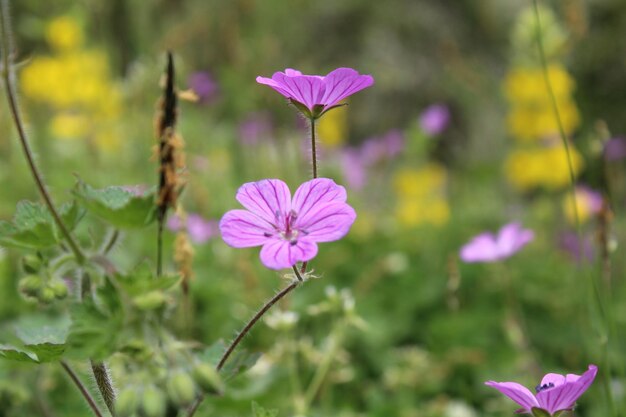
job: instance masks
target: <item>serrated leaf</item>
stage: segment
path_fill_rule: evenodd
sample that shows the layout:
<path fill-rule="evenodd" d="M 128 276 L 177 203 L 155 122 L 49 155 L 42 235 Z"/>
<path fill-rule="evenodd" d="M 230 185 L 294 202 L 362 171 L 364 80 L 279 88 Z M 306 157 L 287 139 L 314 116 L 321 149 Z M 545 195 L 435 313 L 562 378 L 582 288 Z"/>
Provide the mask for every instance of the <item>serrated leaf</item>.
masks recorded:
<path fill-rule="evenodd" d="M 118 337 L 123 327 L 122 305 L 118 295 L 111 283 L 107 280 L 97 293 L 97 304 L 92 298 L 87 298 L 80 304 L 74 305 L 71 311 L 72 322 L 67 339 L 68 349 L 68 355 L 78 359 L 90 358 L 96 360 L 105 358 L 116 350 Z"/>
<path fill-rule="evenodd" d="M 63 237 L 57 227 L 52 216 L 45 205 L 29 201 L 21 201 L 17 205 L 15 214 L 13 220 L 9 222 L 5 221 L 0 221 L 0 245 L 7 247 L 26 249 L 43 249 L 57 244 Z M 85 211 L 74 202 L 64 204 L 58 208 L 59 214 L 66 227 L 72 231 L 84 215 Z"/>
<path fill-rule="evenodd" d="M 21 319 L 15 325 L 15 331 L 16 335 L 24 344 L 27 350 L 36 354 L 39 362 L 49 362 L 58 360 L 63 354 L 67 347 L 66 342 L 70 321 L 68 317 L 50 318 L 38 316 L 33 316 Z"/>
<path fill-rule="evenodd" d="M 31 352 L 9 345 L 0 344 L 0 358 L 1 358 L 13 361 L 26 362 L 39 363 L 38 357 L 35 353 Z"/>
<path fill-rule="evenodd" d="M 155 220 L 156 214 L 154 199 L 155 199 L 155 190 L 153 189 L 138 194 L 127 188 L 119 186 L 112 186 L 101 189 L 96 189 L 79 180 L 72 192 L 88 210 L 112 225 L 118 228 L 139 228 L 147 226 Z"/>
<path fill-rule="evenodd" d="M 253 416 L 256 417 L 277 417 L 278 413 L 278 410 L 272 409 L 266 409 L 257 403 L 253 401 L 252 404 L 252 408 Z"/>

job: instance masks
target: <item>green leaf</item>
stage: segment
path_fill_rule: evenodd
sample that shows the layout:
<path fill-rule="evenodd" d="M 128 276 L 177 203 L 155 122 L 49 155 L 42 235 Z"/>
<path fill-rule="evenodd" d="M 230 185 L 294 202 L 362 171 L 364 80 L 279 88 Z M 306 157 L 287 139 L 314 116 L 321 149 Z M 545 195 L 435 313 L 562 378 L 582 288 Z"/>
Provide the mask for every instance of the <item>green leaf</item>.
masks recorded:
<path fill-rule="evenodd" d="M 278 410 L 273 409 L 269 410 L 264 408 L 257 403 L 253 401 L 252 404 L 253 417 L 277 417 L 278 413 Z"/>
<path fill-rule="evenodd" d="M 0 345 L 0 357 L 10 360 L 19 361 L 24 361 L 36 363 L 52 362 L 60 359 L 66 350 L 66 339 L 70 323 L 69 318 L 65 316 L 53 318 L 36 315 L 21 318 L 14 323 L 15 333 L 16 337 L 25 345 L 22 347 L 17 347 L 10 345 Z"/>
<path fill-rule="evenodd" d="M 17 204 L 15 216 L 11 222 L 4 221 L 0 221 L 0 245 L 7 247 L 26 249 L 42 249 L 50 247 L 57 244 L 63 238 L 52 216 L 45 205 L 29 201 L 22 201 Z M 73 202 L 64 204 L 58 208 L 59 214 L 66 227 L 72 231 L 84 215 L 85 211 Z"/>
<path fill-rule="evenodd" d="M 69 355 L 77 359 L 85 359 L 90 358 L 96 360 L 105 358 L 117 350 L 117 343 L 119 335 L 123 327 L 123 313 L 122 304 L 118 294 L 112 284 L 107 280 L 97 293 L 96 302 L 91 298 L 87 298 L 80 304 L 75 305 L 71 310 L 72 323 L 67 340 Z"/>
<path fill-rule="evenodd" d="M 35 354 L 40 362 L 50 362 L 58 360 L 66 350 L 66 341 L 70 323 L 68 316 L 52 319 L 33 316 L 18 321 L 15 326 L 16 335 L 24 344 L 26 349 Z"/>
<path fill-rule="evenodd" d="M 0 344 L 0 358 L 2 358 L 13 361 L 26 362 L 39 363 L 38 357 L 35 353 L 26 351 L 16 347 L 10 345 Z"/>
<path fill-rule="evenodd" d="M 143 295 L 155 291 L 165 291 L 170 289 L 176 285 L 180 280 L 179 275 L 165 275 L 157 278 L 150 267 L 145 263 L 141 263 L 134 270 L 127 274 L 116 274 L 115 279 L 124 292 L 133 297 Z"/>
<path fill-rule="evenodd" d="M 156 217 L 155 202 L 155 189 L 138 194 L 126 188 L 119 186 L 112 186 L 101 189 L 95 189 L 79 180 L 72 192 L 88 210 L 112 225 L 118 228 L 139 228 L 147 226 L 154 221 Z"/>

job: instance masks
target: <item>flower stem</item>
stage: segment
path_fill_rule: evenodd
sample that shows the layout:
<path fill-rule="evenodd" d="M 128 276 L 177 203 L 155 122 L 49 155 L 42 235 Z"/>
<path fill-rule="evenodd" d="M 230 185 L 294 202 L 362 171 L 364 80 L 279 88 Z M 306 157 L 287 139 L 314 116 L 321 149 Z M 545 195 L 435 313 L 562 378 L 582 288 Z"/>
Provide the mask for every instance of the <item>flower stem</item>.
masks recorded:
<path fill-rule="evenodd" d="M 229 358 L 238 345 L 254 326 L 273 305 L 283 298 L 303 282 L 304 281 L 293 281 L 292 283 L 277 293 L 269 300 L 262 307 L 246 324 L 231 343 L 223 354 L 216 367 L 216 371 L 221 371 Z M 205 397 L 200 395 L 188 410 L 187 413 L 187 417 L 192 417 L 195 413 Z"/>
<path fill-rule="evenodd" d="M 103 417 L 94 400 L 90 394 L 80 380 L 76 374 L 65 361 L 60 361 L 61 365 L 63 368 L 80 391 L 95 415 L 98 417 Z"/>
<path fill-rule="evenodd" d="M 90 362 L 94 378 L 102 396 L 103 401 L 113 416 L 115 415 L 114 408 L 115 400 L 116 396 L 108 370 L 106 366 L 103 362 L 97 362 L 91 359 Z"/>
<path fill-rule="evenodd" d="M 548 73 L 548 66 L 543 43 L 540 12 L 537 0 L 532 0 L 537 27 L 536 35 L 538 50 L 545 82 L 557 124 L 560 136 L 565 148 L 570 178 L 570 189 L 578 239 L 579 249 L 581 256 L 581 262 L 584 262 L 584 242 L 579 213 L 576 201 L 575 184 L 576 180 L 572 162 L 569 144 L 559 111 L 555 94 Z M 596 281 L 590 273 L 587 273 L 593 296 L 600 318 L 603 328 L 598 330 L 600 342 L 603 348 L 603 359 L 605 389 L 611 412 L 613 416 L 617 415 L 611 389 L 611 379 L 610 361 L 608 350 L 610 334 L 608 314 L 605 309 L 602 302 L 602 297 Z"/>
<path fill-rule="evenodd" d="M 315 119 L 311 117 L 310 121 L 311 135 L 311 149 L 312 169 L 312 173 L 313 179 L 318 178 L 317 167 L 316 141 L 315 124 Z"/>
<path fill-rule="evenodd" d="M 18 134 L 20 142 L 30 170 L 40 194 L 53 218 L 56 225 L 67 242 L 76 259 L 79 264 L 83 264 L 86 258 L 78 245 L 63 222 L 47 190 L 40 172 L 35 163 L 21 116 L 17 99 L 17 94 L 14 87 L 14 81 L 15 77 L 12 57 L 14 46 L 12 42 L 12 36 L 10 22 L 8 0 L 3 0 L 0 6 L 0 19 L 2 54 L 2 64 L 1 69 L 3 81 L 6 90 L 6 94 L 12 118 Z"/>

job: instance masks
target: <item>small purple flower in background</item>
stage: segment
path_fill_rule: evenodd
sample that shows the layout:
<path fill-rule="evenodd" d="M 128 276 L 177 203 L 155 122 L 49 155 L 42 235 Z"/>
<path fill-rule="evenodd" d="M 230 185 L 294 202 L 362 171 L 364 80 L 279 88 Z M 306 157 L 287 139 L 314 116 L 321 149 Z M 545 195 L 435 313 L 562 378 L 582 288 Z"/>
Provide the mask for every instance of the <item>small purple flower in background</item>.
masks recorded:
<path fill-rule="evenodd" d="M 340 239 L 347 234 L 356 217 L 355 211 L 346 202 L 346 190 L 330 179 L 324 178 L 317 178 L 304 183 L 297 189 L 292 200 L 289 188 L 283 181 L 276 179 L 267 179 L 242 185 L 237 192 L 236 198 L 247 210 L 231 210 L 224 215 L 219 224 L 223 240 L 232 247 L 241 248 L 261 246 L 260 259 L 267 268 L 276 269 L 288 268 L 299 262 L 307 261 L 315 257 L 318 251 L 317 242 L 328 242 Z"/>
<path fill-rule="evenodd" d="M 271 136 L 272 124 L 268 115 L 264 113 L 250 113 L 239 125 L 239 136 L 240 142 L 244 145 L 254 145 Z"/>
<path fill-rule="evenodd" d="M 385 160 L 389 160 L 395 158 L 404 150 L 405 142 L 405 138 L 401 131 L 397 130 L 392 130 L 380 137 L 373 137 L 366 140 L 358 147 L 347 147 L 343 149 L 341 159 L 343 174 L 351 189 L 360 190 L 367 184 L 368 169 L 377 164 Z"/>
<path fill-rule="evenodd" d="M 580 262 L 583 258 L 589 261 L 593 261 L 594 257 L 594 250 L 592 241 L 587 237 L 583 238 L 582 251 L 581 255 L 581 247 L 577 233 L 569 231 L 560 234 L 558 242 L 560 249 L 567 253 L 573 261 Z"/>
<path fill-rule="evenodd" d="M 317 119 L 327 111 L 338 106 L 341 101 L 353 94 L 374 84 L 374 78 L 369 75 L 361 75 L 352 68 L 339 68 L 332 71 L 327 76 L 311 75 L 304 75 L 299 71 L 287 68 L 284 72 L 276 72 L 269 78 L 258 76 L 255 81 L 269 86 L 287 98 L 309 119 Z"/>
<path fill-rule="evenodd" d="M 186 229 L 192 241 L 197 244 L 201 244 L 206 242 L 217 235 L 218 226 L 218 222 L 214 220 L 209 220 L 205 219 L 199 214 L 192 213 L 187 215 L 186 224 Z M 170 230 L 176 232 L 181 230 L 184 225 L 182 219 L 176 215 L 172 215 L 167 220 L 166 227 Z"/>
<path fill-rule="evenodd" d="M 503 382 L 487 381 L 485 384 L 496 389 L 523 407 L 515 412 L 539 415 L 544 415 L 539 413 L 535 414 L 536 409 L 547 412 L 550 416 L 554 416 L 558 412 L 573 409 L 578 398 L 587 390 L 594 380 L 597 373 L 597 367 L 594 365 L 589 365 L 587 371 L 581 375 L 569 374 L 565 375 L 550 373 L 544 376 L 540 384 L 535 388 L 536 392 L 535 395 L 527 388 L 515 382 Z"/>
<path fill-rule="evenodd" d="M 218 222 L 215 220 L 208 220 L 197 214 L 189 214 L 187 218 L 187 230 L 191 239 L 194 243 L 201 244 L 206 242 L 217 235 L 218 227 Z"/>
<path fill-rule="evenodd" d="M 450 112 L 447 106 L 443 104 L 434 104 L 425 109 L 420 116 L 419 122 L 422 130 L 430 136 L 436 136 L 443 132 L 448 126 L 450 119 Z"/>
<path fill-rule="evenodd" d="M 486 232 L 476 236 L 468 243 L 461 248 L 460 252 L 460 256 L 463 261 L 468 263 L 481 262 L 493 262 L 505 259 L 511 256 L 520 250 L 528 243 L 534 239 L 534 235 L 533 230 L 523 229 L 520 223 L 514 222 L 503 226 L 499 231 L 497 236 L 489 232 Z"/>
<path fill-rule="evenodd" d="M 626 138 L 621 137 L 617 137 L 609 140 L 605 143 L 604 150 L 604 155 L 605 159 L 611 161 L 615 161 L 620 160 L 626 158 Z"/>
<path fill-rule="evenodd" d="M 190 75 L 188 79 L 188 86 L 198 97 L 198 101 L 204 104 L 208 104 L 215 99 L 218 93 L 218 85 L 212 76 L 207 72 L 195 72 Z"/>

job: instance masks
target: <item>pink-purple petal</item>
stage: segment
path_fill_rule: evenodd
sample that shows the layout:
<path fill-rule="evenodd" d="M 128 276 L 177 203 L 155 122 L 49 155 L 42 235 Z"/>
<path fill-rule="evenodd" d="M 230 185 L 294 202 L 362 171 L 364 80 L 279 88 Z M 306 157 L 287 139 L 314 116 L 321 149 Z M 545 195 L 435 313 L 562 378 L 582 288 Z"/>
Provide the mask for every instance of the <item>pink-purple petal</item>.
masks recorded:
<path fill-rule="evenodd" d="M 463 261 L 468 263 L 481 262 L 492 262 L 500 259 L 498 249 L 493 234 L 487 232 L 476 236 L 468 243 L 461 248 L 460 253 L 460 257 Z"/>
<path fill-rule="evenodd" d="M 252 247 L 262 245 L 266 243 L 271 235 L 275 234 L 275 231 L 262 219 L 247 210 L 230 210 L 220 219 L 219 227 L 223 240 L 230 246 L 238 248 Z"/>
<path fill-rule="evenodd" d="M 546 409 L 551 414 L 563 410 L 568 410 L 574 407 L 576 401 L 589 387 L 595 378 L 598 368 L 594 365 L 590 365 L 588 370 L 584 374 L 579 377 L 571 373 L 566 377 L 561 376 L 562 380 L 560 385 L 555 384 L 555 388 L 544 389 L 537 394 L 537 399 L 542 408 Z"/>
<path fill-rule="evenodd" d="M 258 76 L 256 79 L 257 83 L 267 85 L 269 86 L 287 98 L 290 98 L 292 94 L 291 92 L 285 89 L 283 85 L 270 78 Z"/>
<path fill-rule="evenodd" d="M 323 80 L 326 86 L 324 95 L 320 102 L 327 107 L 332 107 L 347 97 L 357 92 L 374 84 L 373 76 L 367 75 L 361 75 L 356 71 L 349 68 L 339 68 L 329 73 Z"/>
<path fill-rule="evenodd" d="M 290 76 L 280 73 L 276 73 L 272 78 L 281 85 L 285 90 L 290 92 L 290 98 L 303 104 L 312 111 L 316 104 L 320 104 L 325 88 L 323 79 L 315 76 L 304 75 L 296 76 Z"/>
<path fill-rule="evenodd" d="M 514 222 L 506 225 L 501 228 L 498 234 L 497 243 L 500 253 L 503 258 L 509 257 L 524 247 L 528 243 L 534 239 L 534 235 L 533 231 L 527 229 L 523 229 L 520 223 Z"/>
<path fill-rule="evenodd" d="M 310 260 L 316 256 L 318 249 L 316 242 L 305 239 L 300 239 L 294 242 L 278 239 L 273 239 L 266 242 L 260 252 L 260 258 L 263 264 L 268 268 L 277 270 L 282 269 L 289 268 L 298 262 L 302 262 Z"/>
<path fill-rule="evenodd" d="M 268 226 L 278 226 L 278 222 L 284 221 L 284 215 L 291 210 L 291 196 L 290 191 L 286 184 L 282 181 L 277 179 L 267 179 L 259 181 L 247 183 L 241 186 L 237 192 L 236 199 L 247 209 L 268 223 Z"/>
<path fill-rule="evenodd" d="M 334 202 L 345 202 L 347 197 L 346 191 L 344 187 L 336 184 L 333 180 L 326 178 L 318 178 L 303 183 L 295 192 L 292 203 L 292 208 L 297 214 L 298 218 L 302 221 L 307 218 L 309 212 L 313 207 Z"/>
<path fill-rule="evenodd" d="M 537 400 L 530 390 L 520 384 L 513 382 L 502 382 L 488 381 L 484 384 L 496 389 L 514 401 L 522 407 L 526 413 L 530 413 L 533 407 L 539 407 Z"/>
<path fill-rule="evenodd" d="M 356 218 L 356 214 L 353 208 L 345 203 L 336 202 L 334 203 L 322 204 L 315 206 L 303 216 L 298 218 L 294 226 L 307 238 L 317 242 L 328 242 L 340 239 L 346 235 Z"/>

